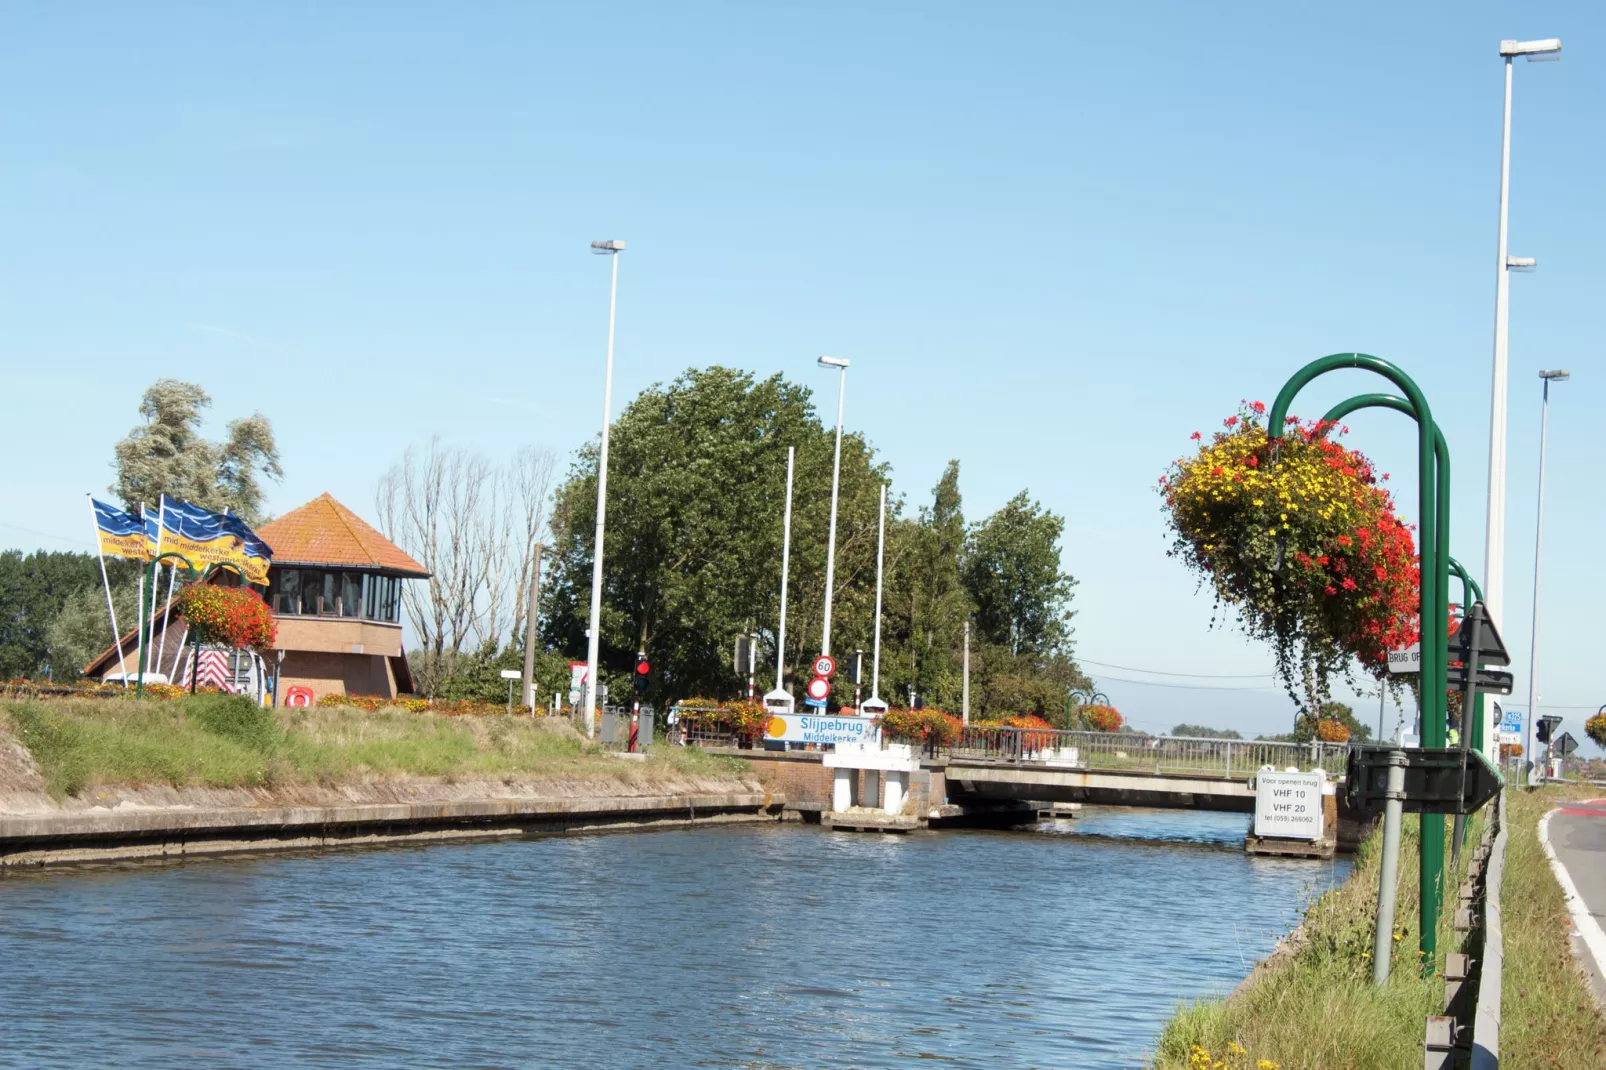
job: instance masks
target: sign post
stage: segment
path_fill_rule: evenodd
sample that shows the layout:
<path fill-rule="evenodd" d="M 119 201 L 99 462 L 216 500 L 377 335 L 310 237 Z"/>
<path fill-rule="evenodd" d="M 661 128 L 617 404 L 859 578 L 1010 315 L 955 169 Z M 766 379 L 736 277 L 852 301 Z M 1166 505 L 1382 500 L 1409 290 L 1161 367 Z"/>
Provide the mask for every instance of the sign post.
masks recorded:
<path fill-rule="evenodd" d="M 508 681 L 508 689 L 507 712 L 511 715 L 512 698 L 513 688 L 513 682 L 523 678 L 523 673 L 518 670 L 501 670 L 500 677 Z"/>

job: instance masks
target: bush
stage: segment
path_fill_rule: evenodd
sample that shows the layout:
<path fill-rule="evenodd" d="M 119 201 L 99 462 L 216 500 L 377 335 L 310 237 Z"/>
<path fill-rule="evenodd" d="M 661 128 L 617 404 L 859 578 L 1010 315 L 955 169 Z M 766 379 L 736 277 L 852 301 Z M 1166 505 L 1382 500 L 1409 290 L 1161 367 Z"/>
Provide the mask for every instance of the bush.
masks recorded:
<path fill-rule="evenodd" d="M 270 751 L 279 741 L 280 734 L 271 711 L 244 697 L 218 693 L 187 696 L 182 705 L 185 715 L 208 731 L 260 751 Z"/>
<path fill-rule="evenodd" d="M 1119 732 L 1124 724 L 1124 718 L 1113 706 L 1098 704 L 1081 706 L 1078 711 L 1091 730 L 1105 732 Z"/>

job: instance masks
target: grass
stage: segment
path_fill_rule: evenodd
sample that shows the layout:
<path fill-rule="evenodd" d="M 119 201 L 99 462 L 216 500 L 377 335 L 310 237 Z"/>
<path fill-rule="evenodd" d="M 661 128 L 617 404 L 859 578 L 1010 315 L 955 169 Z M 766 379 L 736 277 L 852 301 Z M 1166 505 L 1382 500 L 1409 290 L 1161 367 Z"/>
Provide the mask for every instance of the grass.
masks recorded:
<path fill-rule="evenodd" d="M 1600 789 L 1548 788 L 1530 793 L 1513 792 L 1507 801 L 1510 824 L 1502 899 L 1505 962 L 1502 987 L 1501 1066 L 1508 1069 L 1606 1067 L 1606 1021 L 1596 1012 L 1585 980 L 1579 973 L 1569 945 L 1571 931 L 1563 895 L 1537 837 L 1537 824 L 1546 812 L 1569 799 L 1599 797 Z"/>
<path fill-rule="evenodd" d="M 1435 975 L 1424 979 L 1415 965 L 1419 822 L 1407 815 L 1402 837 L 1394 965 L 1387 988 L 1375 989 L 1369 979 L 1377 894 L 1380 836 L 1376 831 L 1361 846 L 1349 881 L 1309 905 L 1304 925 L 1306 941 L 1235 998 L 1202 1000 L 1179 1009 L 1162 1034 L 1152 1064 L 1159 1070 L 1277 1067 L 1281 1070 L 1366 1070 L 1420 1066 L 1425 1016 L 1442 1013 L 1442 953 L 1459 949 L 1448 908 L 1441 918 L 1437 940 L 1441 955 Z M 1543 814 L 1570 796 L 1566 789 L 1551 789 L 1508 796 L 1509 837 L 1502 899 L 1505 958 L 1500 1046 L 1502 1066 L 1517 1070 L 1606 1066 L 1606 1021 L 1596 1011 L 1571 953 L 1564 900 L 1537 839 L 1537 822 Z M 1473 818 L 1467 843 L 1476 843 L 1482 815 Z M 1445 882 L 1451 898 L 1462 877 L 1460 871 Z"/>
<path fill-rule="evenodd" d="M 1152 1063 L 1160 1070 L 1223 1066 L 1233 1069 L 1276 1066 L 1281 1070 L 1369 1070 L 1420 1065 L 1425 1017 L 1442 1012 L 1442 976 L 1423 978 L 1419 968 L 1417 914 L 1420 823 L 1407 814 L 1402 829 L 1393 962 L 1388 986 L 1378 990 L 1370 982 L 1380 856 L 1380 834 L 1375 832 L 1359 847 L 1350 880 L 1312 902 L 1306 910 L 1303 942 L 1235 998 L 1204 999 L 1180 1008 L 1162 1033 Z M 1439 967 L 1443 953 L 1460 949 L 1449 909 L 1444 910 L 1438 928 Z M 1470 851 L 1464 853 L 1461 870 L 1444 884 L 1454 895 Z M 1481 818 L 1472 819 L 1467 841 L 1474 844 L 1481 831 Z"/>
<path fill-rule="evenodd" d="M 627 763 L 604 755 L 563 722 L 503 716 L 449 718 L 392 708 L 371 712 L 347 708 L 260 709 L 247 700 L 219 695 L 202 695 L 174 701 L 55 699 L 0 701 L 0 730 L 14 735 L 31 753 L 53 797 L 69 797 L 98 786 L 263 787 L 301 783 L 333 783 L 379 777 L 431 777 L 469 779 L 521 776 L 549 779 L 595 778 L 632 780 L 659 775 L 735 775 L 746 764 L 684 748 L 657 746 L 648 761 Z"/>

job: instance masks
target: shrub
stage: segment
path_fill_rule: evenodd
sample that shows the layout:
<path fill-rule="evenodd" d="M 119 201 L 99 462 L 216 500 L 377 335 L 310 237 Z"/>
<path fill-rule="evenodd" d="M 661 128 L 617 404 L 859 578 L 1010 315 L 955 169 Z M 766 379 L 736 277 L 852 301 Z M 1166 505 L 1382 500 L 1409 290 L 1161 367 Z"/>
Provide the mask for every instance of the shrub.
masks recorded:
<path fill-rule="evenodd" d="M 188 695 L 183 702 L 184 713 L 193 721 L 212 733 L 262 751 L 271 750 L 279 740 L 280 735 L 271 711 L 244 697 L 220 693 Z"/>
<path fill-rule="evenodd" d="M 1077 711 L 1091 730 L 1104 732 L 1119 732 L 1124 723 L 1124 718 L 1113 706 L 1098 704 L 1080 706 Z"/>

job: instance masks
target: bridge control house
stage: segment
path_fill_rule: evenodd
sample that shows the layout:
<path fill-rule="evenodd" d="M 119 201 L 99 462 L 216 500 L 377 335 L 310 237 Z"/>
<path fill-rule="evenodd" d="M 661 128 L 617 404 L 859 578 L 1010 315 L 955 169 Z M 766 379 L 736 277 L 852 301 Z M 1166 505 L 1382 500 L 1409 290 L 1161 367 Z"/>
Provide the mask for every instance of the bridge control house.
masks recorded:
<path fill-rule="evenodd" d="M 403 585 L 410 581 L 430 576 L 420 564 L 327 493 L 259 528 L 257 533 L 274 549 L 266 598 L 277 621 L 278 701 L 317 699 L 329 693 L 391 697 L 414 690 L 404 651 L 401 622 Z"/>

